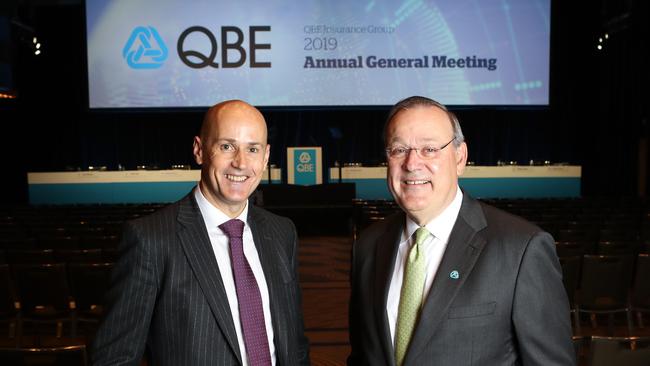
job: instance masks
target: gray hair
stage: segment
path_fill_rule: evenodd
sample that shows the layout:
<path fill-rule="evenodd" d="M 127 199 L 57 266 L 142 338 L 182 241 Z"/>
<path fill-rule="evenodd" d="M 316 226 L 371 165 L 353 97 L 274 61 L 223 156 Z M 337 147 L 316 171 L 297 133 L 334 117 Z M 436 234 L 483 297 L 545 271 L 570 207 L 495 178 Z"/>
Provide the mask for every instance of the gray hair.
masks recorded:
<path fill-rule="evenodd" d="M 411 96 L 400 101 L 391 108 L 384 126 L 383 133 L 383 140 L 386 145 L 386 134 L 388 126 L 392 120 L 399 112 L 419 107 L 432 107 L 441 109 L 446 113 L 452 126 L 454 138 L 454 145 L 457 149 L 465 140 L 459 121 L 455 114 L 447 109 L 447 107 L 440 103 L 427 97 L 417 96 Z"/>

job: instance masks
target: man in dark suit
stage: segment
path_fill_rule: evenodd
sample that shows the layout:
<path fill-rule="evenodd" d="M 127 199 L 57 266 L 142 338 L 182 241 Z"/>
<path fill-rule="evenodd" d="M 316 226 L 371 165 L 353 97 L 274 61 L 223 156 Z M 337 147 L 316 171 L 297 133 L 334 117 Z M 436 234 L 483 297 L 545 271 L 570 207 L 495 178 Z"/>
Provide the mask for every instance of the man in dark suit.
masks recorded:
<path fill-rule="evenodd" d="M 120 250 L 120 257 L 114 269 L 106 314 L 93 345 L 92 360 L 94 365 L 138 365 L 145 352 L 150 365 L 190 366 L 205 365 L 309 365 L 308 341 L 304 335 L 300 290 L 297 275 L 297 235 L 292 222 L 249 204 L 247 200 L 259 184 L 270 153 L 265 120 L 257 109 L 243 101 L 227 101 L 212 107 L 205 116 L 200 134 L 194 140 L 193 152 L 197 163 L 202 166 L 200 182 L 192 192 L 177 202 L 149 216 L 126 223 Z"/>
<path fill-rule="evenodd" d="M 350 338 L 352 350 L 348 360 L 348 365 L 434 365 L 438 366 L 489 365 L 575 365 L 568 303 L 561 279 L 561 270 L 550 235 L 524 220 L 477 201 L 458 188 L 458 176 L 463 173 L 467 158 L 467 148 L 457 118 L 441 104 L 425 97 L 412 97 L 399 102 L 391 111 L 384 130 L 388 168 L 388 186 L 396 201 L 404 211 L 368 228 L 354 246 L 351 273 Z"/>

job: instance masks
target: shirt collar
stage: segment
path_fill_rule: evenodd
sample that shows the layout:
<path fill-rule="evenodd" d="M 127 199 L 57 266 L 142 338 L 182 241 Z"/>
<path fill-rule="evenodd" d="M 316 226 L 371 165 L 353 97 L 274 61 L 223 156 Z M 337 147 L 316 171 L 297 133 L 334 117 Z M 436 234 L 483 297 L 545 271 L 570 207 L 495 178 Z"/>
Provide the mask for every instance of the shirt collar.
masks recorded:
<path fill-rule="evenodd" d="M 209 202 L 205 197 L 201 191 L 200 186 L 197 185 L 194 190 L 194 195 L 205 222 L 207 228 L 216 228 L 225 222 L 230 220 L 231 218 L 222 211 Z M 247 200 L 244 209 L 236 218 L 242 221 L 247 225 L 248 201 Z"/>
<path fill-rule="evenodd" d="M 461 189 L 457 186 L 457 191 L 455 196 L 451 203 L 436 217 L 425 225 L 428 231 L 436 238 L 446 243 L 448 240 L 460 210 L 462 202 L 463 196 Z M 409 240 L 420 226 L 407 215 L 406 218 L 406 226 L 403 234 L 402 243 Z"/>

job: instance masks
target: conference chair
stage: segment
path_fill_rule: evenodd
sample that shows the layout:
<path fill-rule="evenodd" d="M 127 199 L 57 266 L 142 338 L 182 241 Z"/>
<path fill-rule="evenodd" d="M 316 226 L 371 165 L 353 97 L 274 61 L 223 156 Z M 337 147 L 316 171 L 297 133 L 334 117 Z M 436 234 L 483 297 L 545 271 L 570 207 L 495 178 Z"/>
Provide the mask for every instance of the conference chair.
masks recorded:
<path fill-rule="evenodd" d="M 562 279 L 569 300 L 570 310 L 574 317 L 575 327 L 575 331 L 577 334 L 581 334 L 579 315 L 576 309 L 575 296 L 578 287 L 581 265 L 581 256 L 572 256 L 568 257 L 558 257 L 562 268 Z"/>
<path fill-rule="evenodd" d="M 576 229 L 570 228 L 572 229 L 562 229 L 558 230 L 557 236 L 556 240 L 561 241 L 594 241 L 597 239 L 597 235 L 593 229 L 582 228 Z"/>
<path fill-rule="evenodd" d="M 556 250 L 558 257 L 562 257 L 581 256 L 588 254 L 595 254 L 595 243 L 592 241 L 556 241 Z"/>
<path fill-rule="evenodd" d="M 573 337 L 572 335 L 572 340 L 574 348 L 575 355 L 579 365 L 584 363 L 583 359 L 585 355 L 584 355 L 586 347 L 585 348 L 585 343 L 588 338 L 583 337 L 585 336 L 580 336 L 574 335 Z"/>
<path fill-rule="evenodd" d="M 58 249 L 54 251 L 54 255 L 57 263 L 97 263 L 103 261 L 102 256 L 102 249 Z"/>
<path fill-rule="evenodd" d="M 10 272 L 9 265 L 3 263 L 0 267 L 0 323 L 6 323 L 8 328 L 6 335 L 7 340 L 17 347 L 20 343 L 21 333 L 21 321 L 18 303 L 12 277 Z M 0 338 L 4 339 L 5 335 L 2 331 Z"/>
<path fill-rule="evenodd" d="M 98 323 L 103 313 L 104 307 L 104 296 L 109 287 L 110 273 L 113 267 L 113 263 L 69 263 L 68 268 L 71 289 L 76 305 L 76 320 L 80 322 L 87 322 Z"/>
<path fill-rule="evenodd" d="M 88 358 L 85 344 L 70 346 L 47 348 L 0 348 L 0 365 L 14 366 L 23 365 L 54 366 L 88 366 Z"/>
<path fill-rule="evenodd" d="M 0 236 L 0 250 L 13 250 L 17 249 L 19 250 L 32 249 L 36 248 L 36 241 L 34 238 L 20 237 L 16 237 Z"/>
<path fill-rule="evenodd" d="M 631 284 L 630 269 L 633 265 L 633 259 L 628 256 L 618 256 L 586 255 L 583 258 L 579 290 L 576 297 L 576 308 L 578 315 L 583 312 L 589 313 L 593 329 L 597 327 L 596 315 L 601 314 L 609 314 L 609 333 L 613 335 L 614 331 L 614 314 L 623 312 L 626 316 L 628 333 L 631 333 L 632 326 L 631 313 L 628 302 L 628 290 Z"/>
<path fill-rule="evenodd" d="M 28 250 L 14 249 L 12 250 L 7 250 L 6 255 L 6 259 L 8 264 L 40 264 L 55 263 L 54 251 L 51 249 L 32 249 Z"/>
<path fill-rule="evenodd" d="M 624 223 L 620 223 L 620 226 L 613 226 L 601 228 L 599 232 L 599 241 L 634 241 L 638 240 L 638 229 L 631 224 Z M 610 223 L 609 225 L 614 225 Z"/>
<path fill-rule="evenodd" d="M 107 235 L 102 234 L 98 235 L 83 236 L 81 240 L 80 247 L 84 249 L 103 249 L 110 248 L 108 249 L 116 248 L 119 242 L 119 236 L 115 235 Z"/>
<path fill-rule="evenodd" d="M 79 237 L 75 236 L 63 235 L 65 236 L 46 236 L 38 238 L 37 244 L 40 248 L 49 249 L 75 249 L 79 248 L 79 244 L 80 240 Z"/>
<path fill-rule="evenodd" d="M 632 288 L 631 299 L 631 305 L 632 311 L 636 313 L 637 323 L 640 328 L 644 328 L 643 313 L 650 313 L 650 255 L 646 254 L 639 254 L 637 258 L 635 280 Z"/>
<path fill-rule="evenodd" d="M 119 252 L 117 249 L 113 248 L 104 248 L 106 249 L 102 249 L 102 262 L 108 262 L 113 263 L 117 261 L 119 256 Z"/>
<path fill-rule="evenodd" d="M 635 256 L 638 252 L 638 245 L 635 241 L 619 240 L 612 240 L 608 241 L 599 241 L 597 244 L 597 250 L 598 254 L 603 255 L 626 255 Z"/>
<path fill-rule="evenodd" d="M 590 346 L 589 366 L 648 366 L 650 363 L 650 337 L 606 337 L 592 336 Z"/>
<path fill-rule="evenodd" d="M 63 334 L 63 323 L 70 323 L 70 335 L 76 336 L 75 305 L 72 299 L 68 283 L 66 269 L 63 263 L 53 264 L 30 264 L 14 265 L 13 268 L 16 281 L 18 297 L 21 305 L 23 323 L 32 325 L 37 336 L 41 335 L 39 325 L 44 324 L 56 324 L 56 337 L 60 338 Z"/>

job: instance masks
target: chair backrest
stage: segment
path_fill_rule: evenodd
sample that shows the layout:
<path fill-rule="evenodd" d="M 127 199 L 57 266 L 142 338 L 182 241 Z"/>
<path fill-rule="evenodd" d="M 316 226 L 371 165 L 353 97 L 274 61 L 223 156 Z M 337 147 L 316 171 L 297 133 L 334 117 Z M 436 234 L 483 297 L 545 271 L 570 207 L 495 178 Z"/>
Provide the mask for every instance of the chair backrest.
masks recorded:
<path fill-rule="evenodd" d="M 573 335 L 572 338 L 576 360 L 580 360 L 580 358 L 583 352 L 584 345 L 586 338 L 582 336 L 577 336 Z"/>
<path fill-rule="evenodd" d="M 20 237 L 16 238 L 0 236 L 0 249 L 10 250 L 11 249 L 32 249 L 36 247 L 36 240 L 33 238 Z"/>
<path fill-rule="evenodd" d="M 560 265 L 561 263 L 563 277 L 562 277 L 564 286 L 568 296 L 572 310 L 574 307 L 575 294 L 578 287 L 582 256 L 572 256 L 570 257 L 559 257 Z"/>
<path fill-rule="evenodd" d="M 73 236 L 46 236 L 44 237 L 40 237 L 36 244 L 41 248 L 46 249 L 75 249 L 79 247 L 79 237 Z"/>
<path fill-rule="evenodd" d="M 102 262 L 102 249 L 58 249 L 54 251 L 57 262 L 74 263 L 95 263 Z"/>
<path fill-rule="evenodd" d="M 556 250 L 558 257 L 562 257 L 581 256 L 595 253 L 595 241 L 556 241 Z"/>
<path fill-rule="evenodd" d="M 89 311 L 94 307 L 104 305 L 104 296 L 109 287 L 110 273 L 113 267 L 113 263 L 72 263 L 68 265 L 68 270 L 70 277 L 70 283 L 73 295 L 76 301 L 77 309 L 84 311 Z"/>
<path fill-rule="evenodd" d="M 21 309 L 28 314 L 34 312 L 37 307 L 50 307 L 60 314 L 70 310 L 70 293 L 65 266 L 62 262 L 54 264 L 36 264 L 14 265 L 14 270 L 19 298 L 21 303 Z"/>
<path fill-rule="evenodd" d="M 89 249 L 96 248 L 102 249 L 107 248 L 116 248 L 119 242 L 119 237 L 116 235 L 105 235 L 101 235 L 87 236 L 82 237 L 80 247 Z"/>
<path fill-rule="evenodd" d="M 0 348 L 0 365 L 27 365 L 70 366 L 88 366 L 88 358 L 85 345 L 76 345 L 70 346 L 50 348 Z"/>
<path fill-rule="evenodd" d="M 597 239 L 597 232 L 593 229 L 583 228 L 575 229 L 564 229 L 558 230 L 557 236 L 557 240 L 564 241 L 592 241 Z"/>
<path fill-rule="evenodd" d="M 581 309 L 598 310 L 607 310 L 627 308 L 627 294 L 631 284 L 630 269 L 633 264 L 632 257 L 626 256 L 612 256 L 584 255 L 582 263 L 582 270 L 579 289 L 579 296 L 577 301 Z"/>
<path fill-rule="evenodd" d="M 40 264 L 55 263 L 54 251 L 51 249 L 14 249 L 12 250 L 7 250 L 6 255 L 7 263 L 12 264 Z"/>
<path fill-rule="evenodd" d="M 616 241 L 599 241 L 597 245 L 598 250 L 598 254 L 603 255 L 634 255 L 638 254 L 639 247 L 637 243 L 633 241 L 625 241 L 620 240 Z"/>
<path fill-rule="evenodd" d="M 627 366 L 648 366 L 650 363 L 650 337 L 603 337 L 593 336 L 591 340 L 589 365 L 594 366 L 610 366 L 614 365 Z"/>
<path fill-rule="evenodd" d="M 632 303 L 633 307 L 650 310 L 650 254 L 639 254 L 637 258 L 636 271 L 635 278 L 632 290 Z"/>
<path fill-rule="evenodd" d="M 637 240 L 638 236 L 638 229 L 625 224 L 621 224 L 620 226 L 616 227 L 610 226 L 605 228 L 601 228 L 599 232 L 599 239 L 602 241 L 620 241 L 618 240 L 628 241 Z"/>
<path fill-rule="evenodd" d="M 0 317 L 11 316 L 16 313 L 15 304 L 16 300 L 16 296 L 15 289 L 13 285 L 13 282 L 9 268 L 9 265 L 5 264 L 0 264 Z"/>

